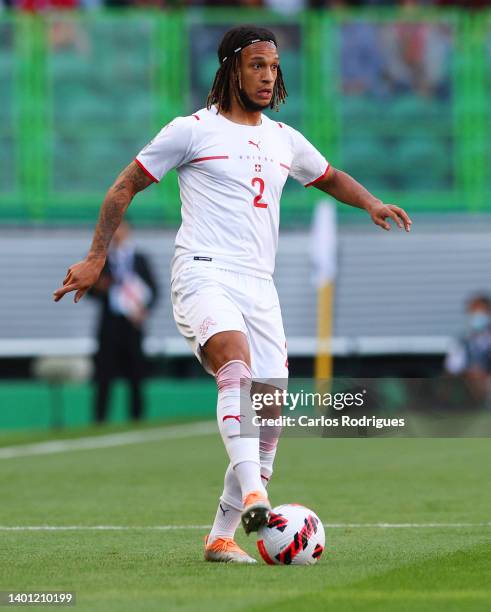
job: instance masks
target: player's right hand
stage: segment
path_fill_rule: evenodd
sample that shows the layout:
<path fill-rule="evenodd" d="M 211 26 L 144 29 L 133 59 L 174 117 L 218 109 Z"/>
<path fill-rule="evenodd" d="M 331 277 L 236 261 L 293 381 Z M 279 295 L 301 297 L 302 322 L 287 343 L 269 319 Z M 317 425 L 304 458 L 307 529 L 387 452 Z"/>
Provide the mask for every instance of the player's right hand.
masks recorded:
<path fill-rule="evenodd" d="M 75 291 L 74 302 L 77 303 L 85 294 L 98 280 L 103 268 L 105 262 L 105 258 L 91 259 L 86 259 L 75 264 L 68 269 L 65 279 L 63 281 L 63 286 L 59 288 L 53 293 L 54 301 L 57 302 L 63 298 L 65 294 Z"/>

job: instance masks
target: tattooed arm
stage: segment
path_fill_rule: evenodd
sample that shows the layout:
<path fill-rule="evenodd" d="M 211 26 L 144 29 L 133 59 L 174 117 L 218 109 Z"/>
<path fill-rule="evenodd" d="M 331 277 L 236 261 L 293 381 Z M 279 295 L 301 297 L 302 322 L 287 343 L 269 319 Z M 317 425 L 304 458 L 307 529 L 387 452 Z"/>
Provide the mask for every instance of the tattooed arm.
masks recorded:
<path fill-rule="evenodd" d="M 96 283 L 104 266 L 109 245 L 113 236 L 134 196 L 152 183 L 152 179 L 148 177 L 134 160 L 121 173 L 108 191 L 102 205 L 89 252 L 86 258 L 70 267 L 61 287 L 54 292 L 54 301 L 58 301 L 67 293 L 76 291 L 74 301 L 78 302 L 90 287 Z"/>

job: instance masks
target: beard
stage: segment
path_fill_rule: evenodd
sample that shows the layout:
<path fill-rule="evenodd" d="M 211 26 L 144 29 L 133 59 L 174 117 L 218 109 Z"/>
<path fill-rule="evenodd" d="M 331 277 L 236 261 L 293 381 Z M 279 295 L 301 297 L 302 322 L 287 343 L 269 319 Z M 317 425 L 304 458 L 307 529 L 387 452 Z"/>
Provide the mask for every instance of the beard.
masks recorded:
<path fill-rule="evenodd" d="M 240 89 L 239 92 L 240 99 L 245 109 L 252 112 L 262 111 L 270 107 L 271 102 L 263 103 L 265 104 L 260 104 L 255 102 L 247 95 L 243 89 Z"/>

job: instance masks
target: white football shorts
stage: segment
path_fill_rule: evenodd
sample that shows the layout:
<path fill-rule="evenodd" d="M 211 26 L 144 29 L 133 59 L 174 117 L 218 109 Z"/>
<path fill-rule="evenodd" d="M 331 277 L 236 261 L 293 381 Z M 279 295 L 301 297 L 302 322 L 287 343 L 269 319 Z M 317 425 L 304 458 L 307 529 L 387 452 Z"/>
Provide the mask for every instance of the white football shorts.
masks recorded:
<path fill-rule="evenodd" d="M 247 338 L 250 350 L 252 375 L 254 379 L 288 379 L 288 368 L 286 342 L 278 296 L 273 280 L 211 266 L 203 262 L 197 262 L 177 273 L 171 284 L 171 295 L 174 317 L 179 331 L 190 344 L 193 351 L 207 372 L 213 375 L 206 362 L 200 348 L 216 333 L 235 330 L 243 332 Z"/>

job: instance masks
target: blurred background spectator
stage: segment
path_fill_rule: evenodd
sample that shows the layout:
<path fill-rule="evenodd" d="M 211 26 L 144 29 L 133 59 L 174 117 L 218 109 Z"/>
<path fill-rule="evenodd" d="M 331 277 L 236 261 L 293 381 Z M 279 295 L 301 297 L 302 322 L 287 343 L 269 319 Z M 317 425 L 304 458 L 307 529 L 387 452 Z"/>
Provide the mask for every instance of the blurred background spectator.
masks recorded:
<path fill-rule="evenodd" d="M 367 21 L 355 21 L 342 27 L 342 42 L 341 57 L 344 93 L 359 95 L 381 95 L 384 91 L 384 58 L 382 52 L 380 40 L 380 27 Z"/>
<path fill-rule="evenodd" d="M 465 333 L 455 344 L 448 353 L 445 360 L 445 368 L 447 373 L 464 378 L 475 401 L 483 402 L 489 400 L 491 388 L 491 298 L 485 294 L 477 294 L 469 299 L 466 306 L 467 324 L 467 329 Z"/>
<path fill-rule="evenodd" d="M 491 6 L 491 0 L 0 0 L 0 8 L 11 7 L 29 11 L 44 11 L 50 9 L 58 10 L 63 9 L 107 7 L 151 7 L 164 9 L 168 8 L 189 7 L 262 7 L 278 12 L 291 14 L 309 8 L 330 8 L 335 9 L 365 7 L 393 7 L 402 6 L 408 8 L 414 8 L 428 6 L 455 7 L 471 9 L 483 9 Z"/>
<path fill-rule="evenodd" d="M 308 0 L 264 0 L 264 6 L 269 9 L 273 10 L 277 12 L 288 13 L 294 13 L 304 9 L 308 8 Z"/>
<path fill-rule="evenodd" d="M 88 294 L 101 301 L 101 311 L 97 329 L 98 351 L 95 357 L 95 375 L 96 391 L 94 409 L 94 420 L 99 423 L 106 420 L 112 382 L 118 377 L 122 377 L 129 383 L 131 396 L 131 406 L 130 413 L 133 420 L 142 419 L 144 412 L 142 385 L 145 369 L 145 360 L 142 346 L 145 321 L 157 298 L 157 286 L 147 258 L 141 253 L 136 251 L 130 239 L 130 229 L 127 222 L 123 221 L 114 235 L 106 264 L 98 282 Z"/>
<path fill-rule="evenodd" d="M 379 7 L 402 6 L 408 7 L 429 6 L 443 6 L 476 9 L 485 8 L 491 6 L 491 0 L 399 0 L 310 0 L 310 8 L 329 8 L 374 7 L 381 6 Z"/>
<path fill-rule="evenodd" d="M 450 84 L 449 58 L 451 47 L 451 34 L 449 26 L 425 22 L 420 23 L 399 21 L 386 24 L 375 23 L 369 20 L 352 20 L 342 28 L 342 50 L 340 57 L 342 64 L 344 93 L 382 97 L 388 95 L 401 95 L 411 93 L 429 97 L 433 96 L 444 97 L 449 94 Z M 347 1 L 333 0 L 328 6 L 336 8 L 349 6 Z M 366 0 L 365 5 L 386 5 L 391 4 L 384 0 Z M 414 0 L 403 0 L 402 4 L 406 11 L 416 6 Z"/>
<path fill-rule="evenodd" d="M 448 26 L 430 23 L 415 23 L 399 22 L 382 27 L 381 32 L 382 39 L 381 43 L 386 49 L 385 57 L 387 61 L 385 68 L 386 83 L 390 92 L 402 94 L 413 91 L 421 95 L 430 97 L 434 95 L 441 97 L 448 95 L 449 85 L 449 79 L 448 60 L 450 48 L 450 38 Z"/>

